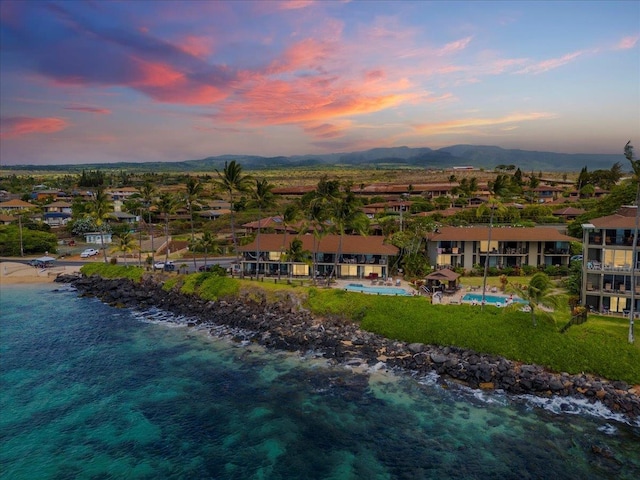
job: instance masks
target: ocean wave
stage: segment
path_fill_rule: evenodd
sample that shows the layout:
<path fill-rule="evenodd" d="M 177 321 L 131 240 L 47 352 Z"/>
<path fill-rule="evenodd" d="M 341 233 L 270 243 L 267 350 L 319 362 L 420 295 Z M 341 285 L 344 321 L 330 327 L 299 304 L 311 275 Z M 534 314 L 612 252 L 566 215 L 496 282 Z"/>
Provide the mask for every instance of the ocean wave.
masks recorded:
<path fill-rule="evenodd" d="M 517 400 L 523 402 L 528 406 L 541 408 L 552 413 L 560 415 L 564 414 L 585 416 L 615 421 L 636 427 L 640 427 L 640 419 L 633 422 L 623 415 L 619 413 L 615 413 L 600 401 L 591 401 L 585 398 L 577 397 L 539 397 L 532 395 L 519 395 L 513 397 Z"/>

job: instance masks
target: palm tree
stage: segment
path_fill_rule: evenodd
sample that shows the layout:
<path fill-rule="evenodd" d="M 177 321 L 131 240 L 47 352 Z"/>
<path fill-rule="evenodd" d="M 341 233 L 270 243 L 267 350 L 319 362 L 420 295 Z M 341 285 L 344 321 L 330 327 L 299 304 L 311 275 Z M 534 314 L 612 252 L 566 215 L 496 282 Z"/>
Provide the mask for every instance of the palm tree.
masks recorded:
<path fill-rule="evenodd" d="M 104 259 L 105 263 L 107 263 L 107 254 L 104 243 L 104 234 L 108 219 L 112 211 L 112 206 L 107 195 L 102 187 L 99 187 L 94 194 L 89 206 L 89 216 L 92 218 L 100 233 L 101 243 L 101 247 L 103 251 Z"/>
<path fill-rule="evenodd" d="M 215 238 L 210 231 L 205 231 L 201 237 L 195 242 L 194 246 L 199 250 L 203 250 L 205 255 L 204 259 L 205 271 L 207 264 L 208 253 L 219 253 L 219 247 L 217 242 Z"/>
<path fill-rule="evenodd" d="M 318 272 L 318 250 L 321 239 L 328 233 L 328 229 L 326 227 L 327 213 L 323 205 L 318 202 L 315 202 L 310 204 L 307 214 L 307 220 L 311 223 L 313 231 L 313 251 L 312 266 L 313 270 L 312 275 L 313 283 L 316 284 L 316 272 Z"/>
<path fill-rule="evenodd" d="M 288 227 L 298 219 L 300 211 L 296 203 L 289 203 L 285 208 L 281 216 L 282 223 L 284 228 L 283 242 L 281 251 L 284 252 L 287 244 Z M 281 276 L 282 255 L 279 261 L 278 278 L 279 280 Z M 290 273 L 290 267 L 289 270 Z"/>
<path fill-rule="evenodd" d="M 234 197 L 234 193 L 246 191 L 249 187 L 250 177 L 246 175 L 242 174 L 242 166 L 235 161 L 226 162 L 222 172 L 215 170 L 219 178 L 215 183 L 218 187 L 225 191 L 229 196 L 231 214 L 230 218 L 231 222 L 232 238 L 234 249 L 234 253 L 236 257 L 236 263 L 239 263 L 237 239 L 235 232 Z"/>
<path fill-rule="evenodd" d="M 189 177 L 186 182 L 186 190 L 183 199 L 189 211 L 191 232 L 191 242 L 194 243 L 195 236 L 194 231 L 193 208 L 199 204 L 199 200 L 203 191 L 203 184 L 193 177 Z M 196 259 L 194 255 L 193 258 L 194 270 L 196 267 Z"/>
<path fill-rule="evenodd" d="M 554 309 L 559 307 L 564 300 L 564 297 L 556 292 L 552 280 L 543 272 L 538 272 L 532 276 L 528 286 L 525 288 L 516 286 L 511 283 L 511 288 L 522 298 L 527 300 L 530 309 L 533 327 L 537 327 L 536 309 L 552 317 L 551 314 L 539 308 L 544 307 L 548 309 Z"/>
<path fill-rule="evenodd" d="M 154 201 L 156 193 L 156 189 L 154 185 L 150 181 L 146 181 L 140 189 L 140 196 L 147 211 L 148 215 L 148 223 L 150 232 L 151 248 L 151 263 L 153 266 L 154 260 L 154 247 L 153 226 L 151 220 L 151 207 Z M 140 235 L 140 250 L 142 250 L 142 238 Z"/>
<path fill-rule="evenodd" d="M 484 265 L 482 294 L 481 309 L 483 309 L 485 304 L 486 289 L 486 285 L 490 260 L 491 242 L 494 217 L 497 209 L 497 214 L 502 214 L 507 210 L 497 197 L 501 197 L 508 192 L 509 184 L 509 178 L 505 175 L 498 175 L 494 181 L 489 183 L 489 187 L 490 195 L 488 203 L 480 206 L 476 211 L 476 215 L 482 216 L 486 213 L 486 208 L 490 208 L 490 218 L 488 230 L 488 239 L 487 252 Z"/>
<path fill-rule="evenodd" d="M 635 226 L 633 239 L 632 254 L 631 283 L 630 287 L 631 293 L 630 320 L 628 338 L 629 343 L 634 343 L 635 339 L 634 334 L 635 299 L 636 279 L 636 274 L 638 263 L 637 254 L 638 256 L 638 234 L 640 222 L 640 159 L 634 161 L 634 156 L 633 147 L 630 140 L 625 146 L 624 155 L 631 164 L 633 173 L 632 178 L 636 185 L 636 207 Z"/>
<path fill-rule="evenodd" d="M 332 275 L 337 278 L 337 268 L 339 259 L 342 255 L 343 240 L 346 229 L 356 230 L 359 234 L 364 235 L 368 232 L 369 223 L 369 219 L 359 207 L 358 203 L 355 196 L 348 187 L 344 195 L 339 199 L 333 203 L 330 215 L 333 230 L 339 235 L 339 239 L 338 250 L 334 259 L 334 265 Z"/>
<path fill-rule="evenodd" d="M 257 207 L 259 212 L 258 228 L 256 244 L 256 279 L 259 279 L 260 253 L 260 236 L 261 232 L 262 210 L 273 207 L 276 203 L 275 196 L 272 191 L 275 186 L 271 184 L 265 179 L 256 180 L 255 186 L 252 192 L 252 197 L 249 203 L 251 207 Z"/>
<path fill-rule="evenodd" d="M 169 251 L 169 215 L 175 212 L 178 205 L 178 202 L 176 198 L 173 194 L 167 192 L 163 192 L 156 201 L 155 205 L 159 213 L 163 215 L 165 226 L 165 263 L 168 263 Z"/>
<path fill-rule="evenodd" d="M 114 253 L 122 253 L 124 257 L 125 265 L 126 266 L 128 265 L 127 260 L 127 254 L 132 252 L 135 248 L 135 240 L 128 231 L 127 232 L 116 236 L 117 240 L 117 244 L 110 250 Z"/>

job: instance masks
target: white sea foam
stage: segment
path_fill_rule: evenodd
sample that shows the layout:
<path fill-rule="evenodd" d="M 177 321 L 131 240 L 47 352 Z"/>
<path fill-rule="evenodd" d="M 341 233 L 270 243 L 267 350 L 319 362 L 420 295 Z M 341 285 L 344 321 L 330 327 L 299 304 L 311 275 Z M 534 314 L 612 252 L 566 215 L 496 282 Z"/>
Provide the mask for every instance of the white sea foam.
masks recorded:
<path fill-rule="evenodd" d="M 600 401 L 592 402 L 585 398 L 579 397 L 562 397 L 558 396 L 550 397 L 540 397 L 532 395 L 518 395 L 513 398 L 522 401 L 527 405 L 544 409 L 555 414 L 566 414 L 586 416 L 614 421 L 638 427 L 640 427 L 640 419 L 633 422 L 623 415 L 612 411 Z M 610 433 L 606 430 L 605 433 Z"/>

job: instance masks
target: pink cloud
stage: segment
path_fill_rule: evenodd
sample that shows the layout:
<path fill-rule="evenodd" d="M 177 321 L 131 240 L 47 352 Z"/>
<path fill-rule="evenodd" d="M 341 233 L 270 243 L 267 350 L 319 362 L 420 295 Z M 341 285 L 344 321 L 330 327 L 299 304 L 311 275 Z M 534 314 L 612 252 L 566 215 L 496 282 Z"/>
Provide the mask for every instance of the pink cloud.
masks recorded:
<path fill-rule="evenodd" d="M 634 36 L 628 36 L 621 39 L 619 43 L 616 45 L 616 49 L 621 50 L 634 48 L 637 43 L 639 39 L 638 35 Z"/>
<path fill-rule="evenodd" d="M 178 47 L 188 54 L 197 57 L 205 57 L 213 52 L 213 48 L 211 44 L 211 39 L 206 37 L 190 35 L 180 41 Z"/>
<path fill-rule="evenodd" d="M 462 39 L 452 42 L 445 44 L 445 46 L 438 50 L 437 55 L 450 55 L 459 51 L 464 50 L 468 46 L 472 39 L 472 37 L 467 37 Z"/>
<path fill-rule="evenodd" d="M 303 126 L 304 131 L 308 134 L 314 137 L 321 139 L 333 138 L 342 137 L 345 129 L 344 127 L 333 124 L 328 123 L 318 124 L 309 124 Z"/>
<path fill-rule="evenodd" d="M 523 74 L 540 74 L 560 67 L 572 62 L 584 54 L 583 50 L 576 52 L 570 53 L 561 57 L 547 60 L 528 66 L 514 73 Z"/>
<path fill-rule="evenodd" d="M 4 117 L 0 123 L 0 138 L 12 138 L 31 134 L 42 133 L 51 134 L 66 129 L 70 124 L 64 119 L 52 117 Z"/>
<path fill-rule="evenodd" d="M 294 10 L 306 8 L 316 3 L 314 0 L 285 0 L 278 3 L 278 10 Z"/>
<path fill-rule="evenodd" d="M 158 101 L 169 103 L 181 103 L 195 105 L 201 105 L 214 103 L 225 98 L 227 94 L 221 89 L 203 82 L 194 82 L 183 73 L 166 64 L 149 62 L 137 60 L 138 77 L 128 85 L 143 92 Z"/>
<path fill-rule="evenodd" d="M 86 106 L 68 106 L 70 107 L 65 107 L 64 106 L 65 110 L 69 110 L 88 113 L 103 114 L 111 114 L 111 110 L 103 108 L 94 107 Z"/>

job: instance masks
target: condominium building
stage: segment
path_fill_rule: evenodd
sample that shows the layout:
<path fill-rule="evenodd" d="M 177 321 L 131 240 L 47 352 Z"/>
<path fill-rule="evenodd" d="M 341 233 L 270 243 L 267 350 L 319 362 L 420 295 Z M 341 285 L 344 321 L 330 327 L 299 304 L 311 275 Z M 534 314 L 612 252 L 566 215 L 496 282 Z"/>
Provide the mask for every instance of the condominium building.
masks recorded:
<path fill-rule="evenodd" d="M 551 265 L 568 266 L 571 255 L 570 243 L 574 238 L 561 233 L 558 229 L 551 227 L 492 227 L 491 238 L 489 242 L 489 227 L 473 226 L 475 227 L 442 227 L 428 237 L 428 249 L 429 257 L 436 268 L 459 267 L 470 270 L 476 265 L 484 265 L 487 260 L 490 267 L 553 266 Z"/>
<path fill-rule="evenodd" d="M 583 247 L 582 304 L 602 313 L 611 313 L 630 314 L 632 279 L 634 278 L 633 286 L 635 290 L 634 299 L 635 303 L 634 312 L 640 312 L 640 247 L 636 253 L 636 259 L 633 258 L 633 241 L 636 225 L 635 221 L 637 206 L 621 207 L 616 214 L 593 219 L 587 224 L 583 224 Z"/>

